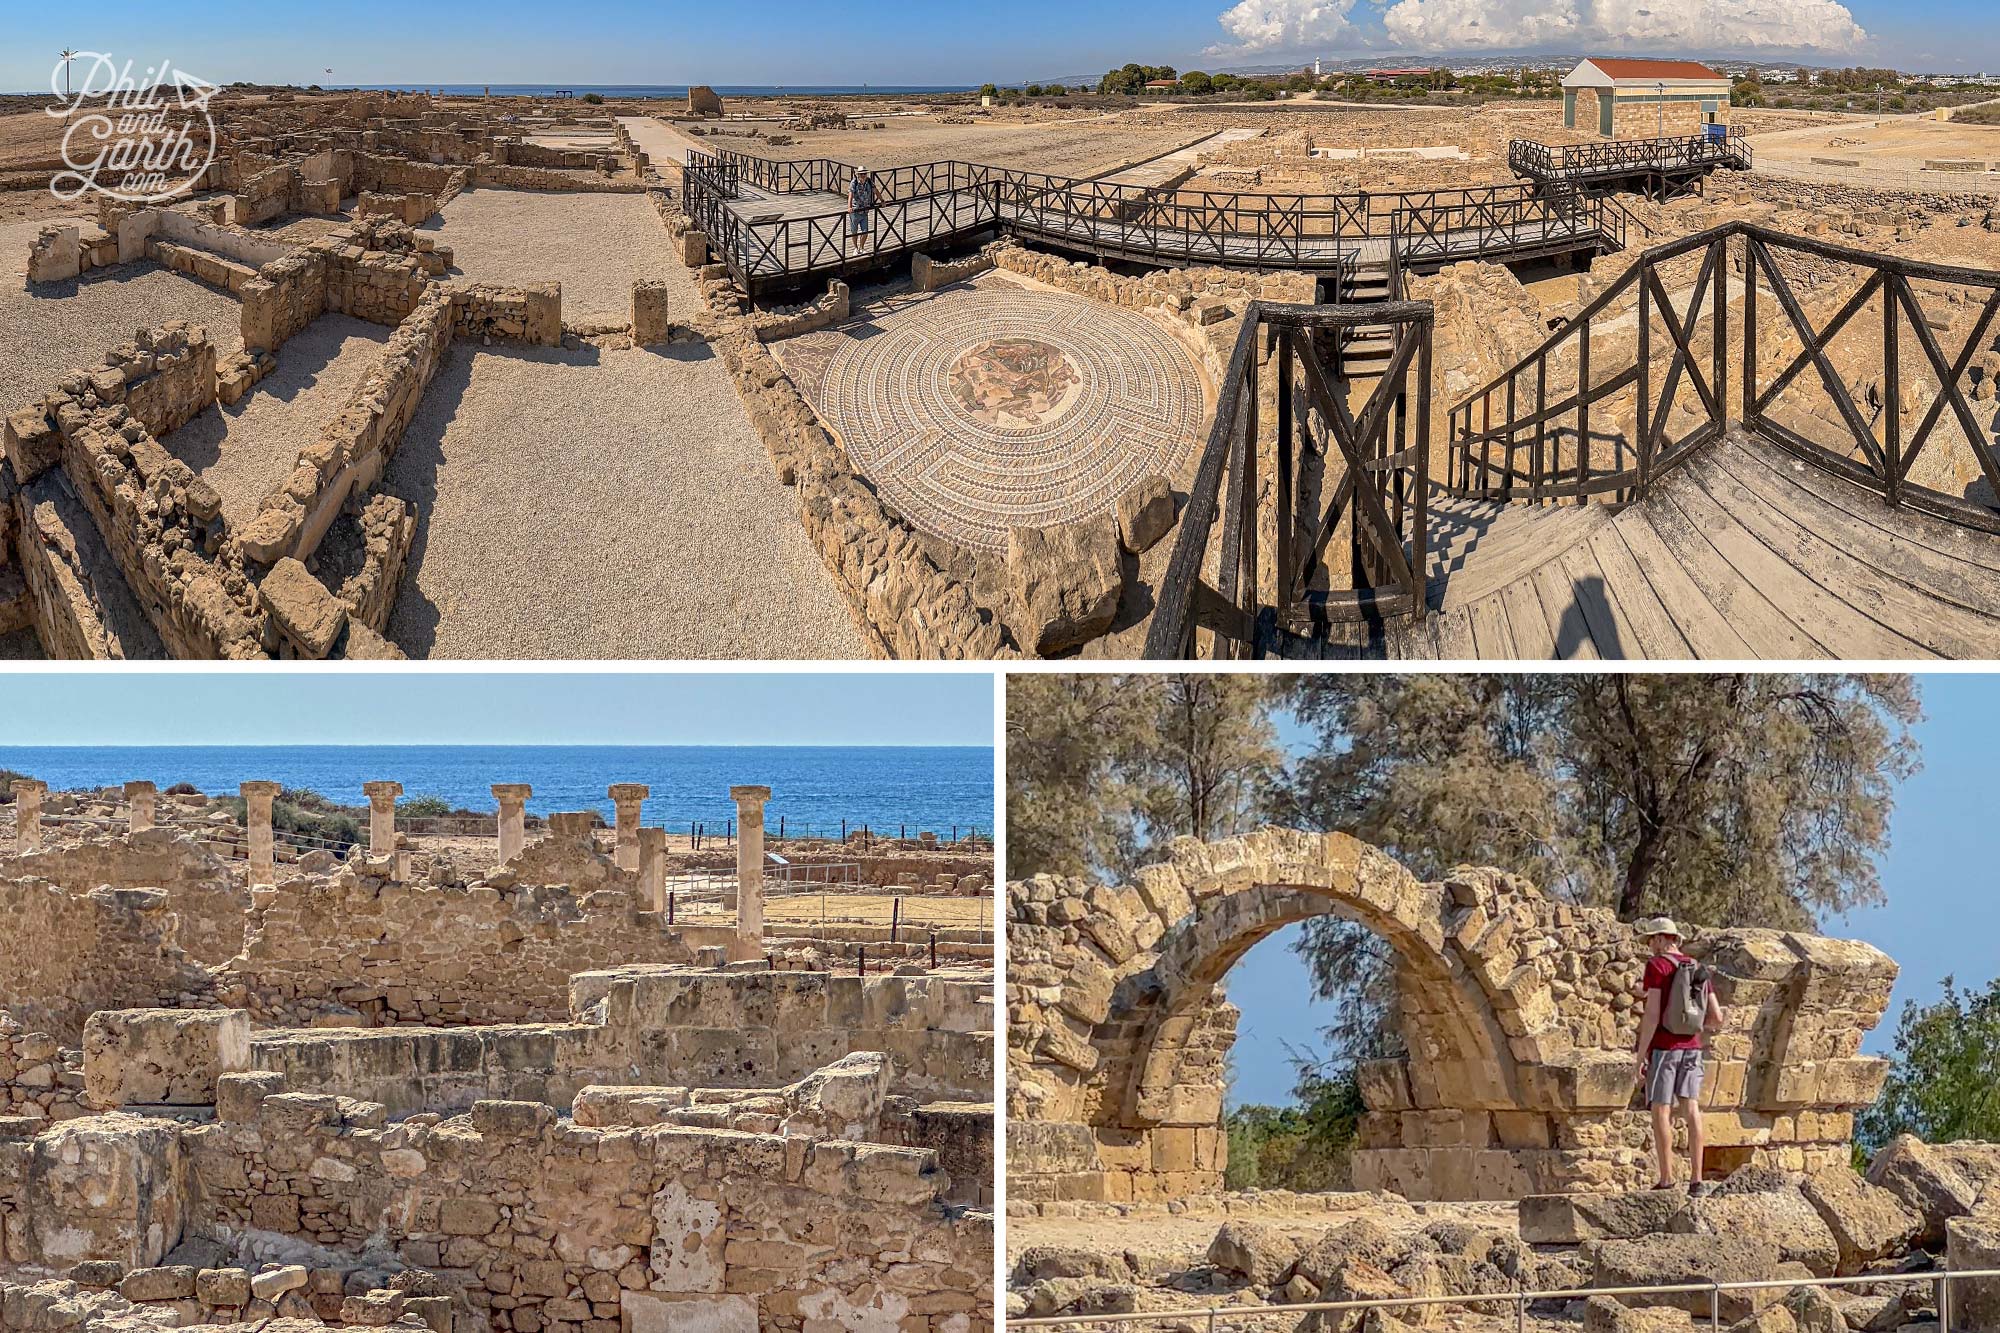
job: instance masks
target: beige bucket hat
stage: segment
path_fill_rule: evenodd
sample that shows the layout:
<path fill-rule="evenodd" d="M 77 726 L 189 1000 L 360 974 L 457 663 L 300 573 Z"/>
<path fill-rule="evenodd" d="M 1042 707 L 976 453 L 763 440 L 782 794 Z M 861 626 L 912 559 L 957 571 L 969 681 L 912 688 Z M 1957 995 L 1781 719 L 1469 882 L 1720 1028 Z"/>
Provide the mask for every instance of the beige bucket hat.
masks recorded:
<path fill-rule="evenodd" d="M 1633 924 L 1635 932 L 1644 937 L 1650 937 L 1658 935 L 1668 935 L 1678 939 L 1684 938 L 1680 929 L 1670 917 L 1658 916 L 1639 920 Z"/>

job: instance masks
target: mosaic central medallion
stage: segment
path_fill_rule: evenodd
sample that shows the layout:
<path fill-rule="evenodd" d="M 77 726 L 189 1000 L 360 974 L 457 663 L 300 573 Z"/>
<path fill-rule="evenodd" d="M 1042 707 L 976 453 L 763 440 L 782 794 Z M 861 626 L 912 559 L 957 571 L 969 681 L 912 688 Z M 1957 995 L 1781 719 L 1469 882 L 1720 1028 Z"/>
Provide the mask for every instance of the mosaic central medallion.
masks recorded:
<path fill-rule="evenodd" d="M 1081 395 L 1082 379 L 1067 355 L 1052 343 L 1036 338 L 1014 336 L 986 340 L 957 359 L 950 372 L 951 391 L 965 411 L 982 424 L 999 429 L 1032 429 L 1052 421 L 1074 404 Z"/>

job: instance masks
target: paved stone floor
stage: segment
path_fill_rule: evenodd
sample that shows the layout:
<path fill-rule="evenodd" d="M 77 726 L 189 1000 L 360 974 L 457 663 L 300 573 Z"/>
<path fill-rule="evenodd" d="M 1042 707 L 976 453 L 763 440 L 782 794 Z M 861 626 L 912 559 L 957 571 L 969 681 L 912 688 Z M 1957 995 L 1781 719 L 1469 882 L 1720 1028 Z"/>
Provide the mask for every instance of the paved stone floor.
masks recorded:
<path fill-rule="evenodd" d="M 1171 335 L 1138 314 L 990 274 L 932 296 L 888 298 L 842 326 L 776 344 L 780 361 L 885 498 L 921 529 L 970 546 L 1004 550 L 1009 526 L 1043 527 L 1106 511 L 1138 480 L 1154 472 L 1175 476 L 1195 453 L 1204 410 L 1204 385 L 1192 357 Z"/>

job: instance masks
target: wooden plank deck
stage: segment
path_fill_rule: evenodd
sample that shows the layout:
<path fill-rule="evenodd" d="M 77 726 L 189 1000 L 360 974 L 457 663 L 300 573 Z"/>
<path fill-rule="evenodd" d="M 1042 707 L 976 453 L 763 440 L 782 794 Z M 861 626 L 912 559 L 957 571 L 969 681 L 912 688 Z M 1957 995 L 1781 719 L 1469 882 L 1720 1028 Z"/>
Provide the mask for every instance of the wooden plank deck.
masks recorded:
<path fill-rule="evenodd" d="M 1885 503 L 1877 496 L 1804 464 L 1779 448 L 1736 431 L 1666 478 L 1645 498 L 1618 511 L 1604 505 L 1553 507 L 1436 498 L 1431 505 L 1439 520 L 1429 580 L 1431 613 L 1423 624 L 1390 624 L 1369 644 L 1372 656 L 1439 660 L 1833 658 L 1849 660 L 2000 657 L 2000 536 Z M 1289 637 L 1271 646 L 1287 657 L 1354 656 L 1355 648 Z"/>

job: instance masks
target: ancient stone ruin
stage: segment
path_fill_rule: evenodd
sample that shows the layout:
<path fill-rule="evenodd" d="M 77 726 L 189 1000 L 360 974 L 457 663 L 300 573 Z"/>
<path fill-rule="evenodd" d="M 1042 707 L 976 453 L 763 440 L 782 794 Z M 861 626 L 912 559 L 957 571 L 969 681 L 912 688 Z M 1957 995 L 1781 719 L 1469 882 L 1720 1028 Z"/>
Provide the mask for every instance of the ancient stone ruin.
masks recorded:
<path fill-rule="evenodd" d="M 971 1333 L 992 1327 L 993 1033 L 991 946 L 984 932 L 797 921 L 770 916 L 809 845 L 770 861 L 761 817 L 769 788 L 739 785 L 731 871 L 640 820 L 645 785 L 612 784 L 610 828 L 591 811 L 530 819 L 526 784 L 495 784 L 500 813 L 489 832 L 445 836 L 398 831 L 395 782 L 370 783 L 367 840 L 343 851 L 301 847 L 272 823 L 278 783 L 243 783 L 242 810 L 135 782 L 122 791 L 54 794 L 30 779 L 0 811 L 0 912 L 36 948 L 0 952 L 0 1328 L 37 1332 L 267 1323 L 558 1333 L 826 1327 Z M 932 843 L 884 848 L 865 875 L 907 900 L 989 880 L 991 863 Z"/>
<path fill-rule="evenodd" d="M 1219 1190 L 1227 1152 L 1220 1124 L 1226 1062 L 1237 1019 L 1221 988 L 1229 968 L 1258 941 L 1285 925 L 1328 913 L 1367 926 L 1393 949 L 1404 1056 L 1363 1064 L 1360 1091 L 1367 1108 L 1352 1165 L 1355 1185 L 1419 1199 L 1491 1199 L 1640 1186 L 1649 1167 L 1650 1133 L 1632 1069 L 1643 942 L 1609 912 L 1556 903 L 1518 875 L 1467 868 L 1440 882 L 1422 884 L 1382 852 L 1347 837 L 1271 829 L 1220 843 L 1177 842 L 1173 858 L 1120 887 L 1044 877 L 1009 885 L 1010 1198 L 1113 1201 L 1179 1198 Z M 1870 944 L 1742 927 L 1701 933 L 1687 947 L 1716 970 L 1727 1026 L 1711 1039 L 1706 1106 L 1709 1169 L 1720 1176 L 1745 1165 L 1803 1172 L 1848 1161 L 1855 1110 L 1875 1100 L 1887 1062 L 1859 1053 L 1862 1038 L 1883 1016 L 1897 966 Z"/>
<path fill-rule="evenodd" d="M 1654 1189 L 1646 1112 L 1633 1104 L 1640 941 L 1608 912 L 1556 903 L 1517 875 L 1466 867 L 1424 884 L 1380 851 L 1348 836 L 1268 829 L 1224 842 L 1177 841 L 1169 858 L 1120 886 L 1043 876 L 1008 885 L 1009 1315 L 1074 1320 L 1141 1311 L 1150 1325 L 1325 1333 L 1412 1333 L 1418 1329 L 1687 1333 L 1700 1326 L 1740 1333 L 1907 1333 L 2000 1329 L 2000 1278 L 1939 1282 L 1939 1268 L 1971 1274 L 2000 1268 L 2000 1144 L 1895 1138 L 1861 1175 L 1851 1164 L 1853 1113 L 1876 1098 L 1886 1063 L 1857 1052 L 1886 1005 L 1896 964 L 1867 944 L 1757 928 L 1699 931 L 1687 948 L 1715 969 L 1725 1026 L 1710 1037 L 1705 1188 Z M 1348 1191 L 1224 1190 L 1223 1079 L 1238 1016 L 1221 989 L 1229 968 L 1277 928 L 1327 914 L 1366 926 L 1391 947 L 1404 1055 L 1361 1066 L 1362 1114 Z M 1339 1310 L 1272 1307 L 1375 1302 Z"/>

